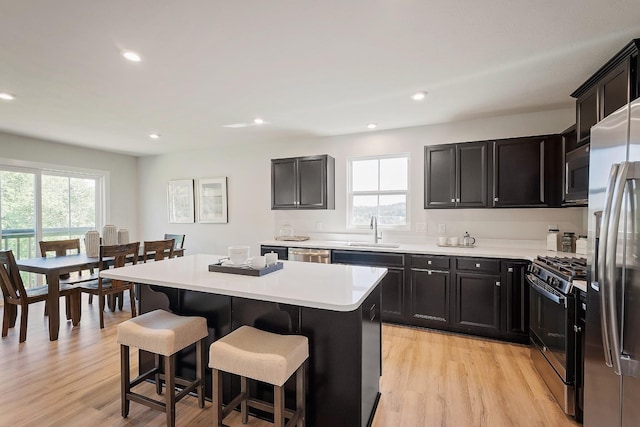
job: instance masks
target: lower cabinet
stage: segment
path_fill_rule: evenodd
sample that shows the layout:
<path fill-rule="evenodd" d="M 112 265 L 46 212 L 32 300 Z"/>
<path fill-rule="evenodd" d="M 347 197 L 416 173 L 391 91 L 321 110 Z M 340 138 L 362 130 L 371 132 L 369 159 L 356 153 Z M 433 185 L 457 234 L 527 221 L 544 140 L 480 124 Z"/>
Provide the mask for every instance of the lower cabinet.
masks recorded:
<path fill-rule="evenodd" d="M 412 324 L 421 326 L 438 328 L 444 326 L 450 325 L 451 321 L 450 310 L 451 299 L 450 272 L 450 257 L 439 256 L 410 255 L 410 277 L 408 297 L 408 316 Z"/>
<path fill-rule="evenodd" d="M 471 257 L 456 257 L 436 255 L 340 250 L 332 250 L 332 263 L 375 266 L 387 268 L 388 272 L 381 282 L 381 305 L 380 314 L 382 321 L 463 333 L 523 343 L 529 343 L 528 319 L 529 295 L 524 275 L 528 262 L 523 260 Z"/>
<path fill-rule="evenodd" d="M 501 290 L 501 275 L 467 272 L 456 272 L 455 292 L 456 298 L 453 313 L 454 325 L 470 332 L 477 330 L 499 332 L 501 328 L 502 305 Z"/>
<path fill-rule="evenodd" d="M 405 254 L 377 252 L 355 251 L 332 250 L 332 263 L 341 264 L 364 265 L 387 268 L 388 272 L 381 282 L 381 321 L 396 322 L 404 323 L 405 315 Z"/>

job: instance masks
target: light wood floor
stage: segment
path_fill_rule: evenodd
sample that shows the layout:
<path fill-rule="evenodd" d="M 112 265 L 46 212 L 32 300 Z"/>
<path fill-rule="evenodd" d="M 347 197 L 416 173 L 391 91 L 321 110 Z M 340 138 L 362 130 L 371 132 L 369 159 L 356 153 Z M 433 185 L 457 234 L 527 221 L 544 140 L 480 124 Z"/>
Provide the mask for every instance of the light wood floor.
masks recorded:
<path fill-rule="evenodd" d="M 383 376 L 381 382 L 381 399 L 372 427 L 455 426 L 579 426 L 563 414 L 532 365 L 527 347 L 410 328 L 383 325 Z M 32 305 L 26 343 L 18 344 L 18 328 L 11 329 L 8 336 L 0 341 L 0 427 L 30 426 L 164 426 L 165 415 L 132 402 L 128 419 L 120 417 L 119 364 L 119 349 L 115 341 L 116 325 L 130 316 L 127 311 L 105 312 L 105 330 L 99 330 L 97 303 L 90 307 L 84 300 L 81 326 L 73 328 L 70 322 L 62 321 L 59 341 L 49 342 L 42 304 Z M 212 426 L 210 402 L 203 411 L 198 408 L 196 399 L 188 397 L 177 404 L 177 426 Z M 240 417 L 235 412 L 225 421 L 228 426 L 241 426 Z M 261 427 L 271 424 L 251 418 L 248 426 Z M 153 385 L 143 384 L 149 393 L 153 393 Z M 138 358 L 132 357 L 133 365 Z"/>

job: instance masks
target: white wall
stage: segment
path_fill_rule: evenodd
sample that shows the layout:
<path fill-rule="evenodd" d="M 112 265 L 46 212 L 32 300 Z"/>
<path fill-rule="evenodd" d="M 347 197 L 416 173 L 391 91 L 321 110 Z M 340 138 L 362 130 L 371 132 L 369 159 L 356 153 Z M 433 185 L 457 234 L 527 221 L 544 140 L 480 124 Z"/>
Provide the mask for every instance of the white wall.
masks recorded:
<path fill-rule="evenodd" d="M 107 202 L 106 222 L 121 228 L 128 228 L 131 239 L 138 239 L 138 215 L 139 211 L 137 189 L 138 169 L 136 157 L 83 148 L 59 143 L 0 132 L 0 158 L 20 161 L 35 162 L 49 165 L 105 171 L 109 171 L 110 198 Z"/>
<path fill-rule="evenodd" d="M 410 153 L 411 161 L 410 167 L 411 213 L 412 228 L 410 233 L 389 233 L 385 239 L 404 240 L 425 240 L 437 235 L 437 224 L 445 223 L 448 235 L 461 235 L 465 231 L 479 238 L 544 240 L 548 224 L 558 225 L 562 231 L 586 232 L 584 208 L 558 209 L 484 209 L 462 210 L 423 210 L 423 151 L 425 145 L 513 137 L 561 132 L 575 121 L 574 108 L 537 113 L 516 115 L 387 131 L 371 132 L 335 137 L 313 138 L 296 142 L 243 145 L 228 144 L 224 147 L 144 158 L 140 158 L 140 206 L 141 230 L 144 238 L 153 238 L 165 232 L 187 234 L 186 246 L 189 253 L 226 253 L 227 246 L 234 244 L 250 244 L 257 252 L 259 240 L 273 239 L 282 223 L 292 224 L 297 235 L 311 235 L 317 238 L 330 238 L 346 233 L 346 186 L 347 158 L 353 157 L 404 152 Z M 336 209 L 319 211 L 270 211 L 270 159 L 314 154 L 328 154 L 336 158 Z M 228 176 L 229 224 L 168 224 L 166 210 L 166 184 L 169 179 L 211 178 Z M 417 233 L 416 223 L 424 224 L 427 232 Z"/>

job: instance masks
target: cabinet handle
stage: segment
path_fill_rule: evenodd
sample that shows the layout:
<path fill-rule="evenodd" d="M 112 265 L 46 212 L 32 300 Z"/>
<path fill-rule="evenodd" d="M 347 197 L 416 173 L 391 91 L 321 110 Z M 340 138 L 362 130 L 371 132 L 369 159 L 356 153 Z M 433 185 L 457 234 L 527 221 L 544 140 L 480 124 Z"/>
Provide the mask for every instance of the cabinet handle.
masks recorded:
<path fill-rule="evenodd" d="M 501 282 L 497 281 L 499 282 L 495 282 L 495 284 L 498 288 L 499 287 L 501 286 Z"/>
<path fill-rule="evenodd" d="M 370 316 L 369 316 L 371 321 L 373 321 L 374 320 L 376 316 L 374 315 L 376 314 L 375 311 L 376 304 L 373 304 L 371 308 L 370 309 Z"/>
<path fill-rule="evenodd" d="M 582 330 L 582 328 L 577 325 L 574 325 L 573 328 L 575 333 L 580 333 Z"/>
<path fill-rule="evenodd" d="M 455 197 L 454 199 L 453 197 L 451 200 L 452 203 L 455 203 L 456 201 Z"/>
<path fill-rule="evenodd" d="M 494 199 L 494 202 L 498 202 L 499 200 L 498 196 L 497 198 L 496 196 Z"/>
<path fill-rule="evenodd" d="M 481 264 L 480 263 L 476 263 L 475 266 L 477 268 L 481 268 Z"/>
<path fill-rule="evenodd" d="M 457 198 L 456 201 L 458 203 L 460 203 L 460 198 Z"/>
<path fill-rule="evenodd" d="M 428 260 L 427 264 L 430 265 L 432 264 L 432 261 L 430 260 Z"/>
<path fill-rule="evenodd" d="M 511 268 L 507 268 L 509 269 L 507 270 L 509 273 L 513 273 L 513 268 L 509 267 Z"/>

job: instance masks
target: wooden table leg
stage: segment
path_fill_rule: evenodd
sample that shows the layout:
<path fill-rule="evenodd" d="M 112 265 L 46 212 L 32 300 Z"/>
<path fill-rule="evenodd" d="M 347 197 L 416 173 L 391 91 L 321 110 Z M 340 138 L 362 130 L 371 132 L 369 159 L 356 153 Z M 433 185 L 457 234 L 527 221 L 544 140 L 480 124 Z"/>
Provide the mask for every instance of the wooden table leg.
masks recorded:
<path fill-rule="evenodd" d="M 48 295 L 48 300 L 47 300 L 49 312 L 49 330 L 50 340 L 54 341 L 58 339 L 59 332 L 60 314 L 59 299 L 60 301 L 59 284 L 59 272 L 55 271 L 51 271 L 47 273 Z"/>

